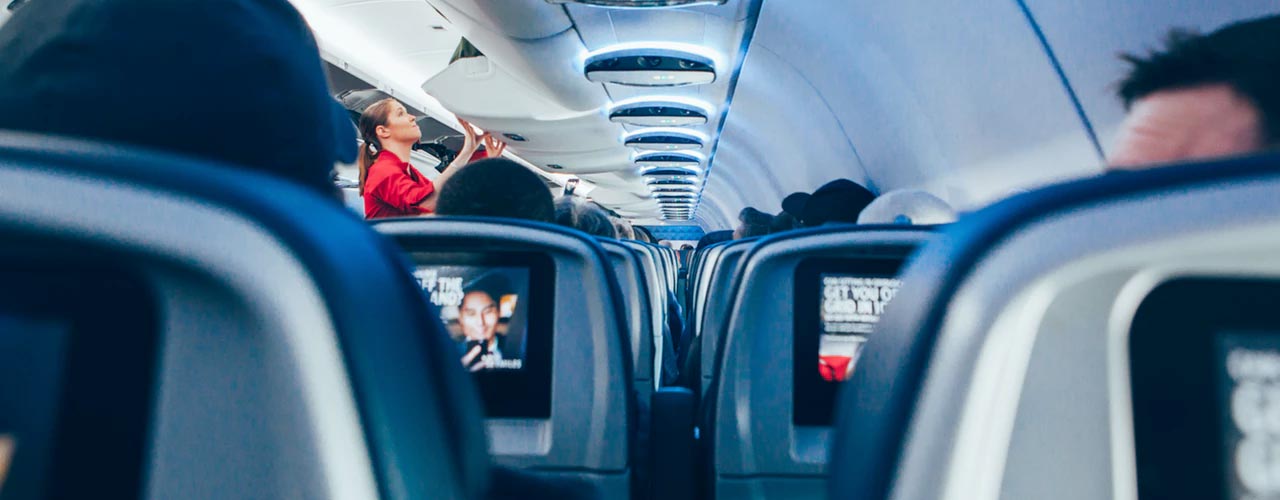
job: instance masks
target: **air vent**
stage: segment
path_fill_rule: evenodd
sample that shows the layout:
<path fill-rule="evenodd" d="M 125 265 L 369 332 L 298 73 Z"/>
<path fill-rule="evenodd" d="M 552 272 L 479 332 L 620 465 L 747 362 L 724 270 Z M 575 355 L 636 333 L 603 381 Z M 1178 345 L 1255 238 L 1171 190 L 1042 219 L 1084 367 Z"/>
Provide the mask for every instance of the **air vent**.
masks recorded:
<path fill-rule="evenodd" d="M 706 124 L 708 120 L 706 108 L 687 104 L 665 101 L 647 101 L 619 105 L 613 108 L 610 113 L 610 118 L 612 122 L 628 125 L 645 126 L 689 126 Z"/>
<path fill-rule="evenodd" d="M 639 155 L 633 160 L 635 164 L 642 167 L 653 167 L 657 168 L 666 167 L 698 167 L 702 161 L 702 157 L 691 153 L 682 153 L 661 152 L 657 153 L 647 153 Z"/>
<path fill-rule="evenodd" d="M 629 147 L 633 147 L 640 150 L 661 151 L 668 151 L 692 149 L 702 149 L 705 140 L 698 135 L 690 133 L 674 131 L 655 131 L 649 130 L 637 132 L 627 136 L 624 140 L 624 144 Z"/>
<path fill-rule="evenodd" d="M 518 134 L 510 133 L 506 133 L 502 135 L 513 141 L 518 142 L 526 142 L 527 140 L 526 138 Z"/>
<path fill-rule="evenodd" d="M 701 5 L 719 5 L 723 4 L 728 0 L 547 0 L 548 3 L 557 4 L 573 3 L 592 6 L 615 8 L 659 8 L 682 7 Z"/>
<path fill-rule="evenodd" d="M 608 50 L 588 57 L 584 66 L 584 72 L 587 79 L 592 82 L 611 83 L 630 86 L 663 87 L 708 84 L 715 81 L 716 75 L 712 60 L 707 57 L 679 50 L 654 48 L 631 48 L 618 50 Z"/>

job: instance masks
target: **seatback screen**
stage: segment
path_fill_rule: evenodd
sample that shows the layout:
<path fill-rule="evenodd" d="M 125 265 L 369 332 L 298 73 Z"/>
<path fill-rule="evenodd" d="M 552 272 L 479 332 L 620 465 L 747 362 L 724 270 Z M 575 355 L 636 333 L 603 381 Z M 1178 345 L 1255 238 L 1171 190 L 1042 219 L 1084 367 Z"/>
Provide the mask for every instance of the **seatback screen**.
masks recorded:
<path fill-rule="evenodd" d="M 1280 316 L 1275 313 L 1275 302 L 1280 299 L 1280 283 L 1272 281 L 1218 278 L 1179 278 L 1160 284 L 1149 293 L 1135 312 L 1129 332 L 1129 362 L 1138 498 L 1280 499 Z"/>
<path fill-rule="evenodd" d="M 1229 331 L 1218 334 L 1218 402 L 1222 453 L 1227 480 L 1225 491 L 1230 499 L 1275 498 L 1280 496 L 1280 331 L 1268 334 Z"/>
<path fill-rule="evenodd" d="M 847 380 L 852 374 L 863 346 L 883 313 L 885 307 L 898 291 L 901 281 L 895 278 L 834 274 L 821 274 L 820 279 L 821 298 L 820 313 L 820 333 L 817 364 L 818 374 L 827 382 L 838 382 Z"/>
<path fill-rule="evenodd" d="M 417 265 L 413 274 L 427 301 L 436 311 L 455 347 L 454 354 L 462 366 L 474 375 L 488 416 L 507 418 L 549 418 L 550 412 L 553 323 L 555 284 L 554 262 L 548 255 L 519 252 L 451 253 L 410 253 Z"/>
<path fill-rule="evenodd" d="M 527 268 L 507 267 L 454 266 L 419 267 L 414 274 L 432 304 L 436 306 L 451 338 L 457 343 L 461 363 L 471 371 L 492 370 L 521 370 L 524 365 L 528 314 L 529 272 Z"/>
<path fill-rule="evenodd" d="M 840 385 L 852 376 L 867 342 L 872 336 L 886 308 L 897 294 L 901 283 L 897 275 L 910 250 L 905 248 L 882 257 L 872 256 L 846 259 L 816 258 L 803 261 L 797 268 L 795 279 L 795 317 L 793 379 L 793 423 L 797 425 L 826 426 L 831 424 L 836 395 Z"/>

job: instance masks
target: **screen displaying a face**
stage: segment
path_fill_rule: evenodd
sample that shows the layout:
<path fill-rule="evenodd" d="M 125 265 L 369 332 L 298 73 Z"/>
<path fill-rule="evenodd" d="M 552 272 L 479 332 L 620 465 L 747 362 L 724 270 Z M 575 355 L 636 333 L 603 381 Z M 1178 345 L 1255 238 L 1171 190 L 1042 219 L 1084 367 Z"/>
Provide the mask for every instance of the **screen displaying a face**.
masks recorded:
<path fill-rule="evenodd" d="M 1237 499 L 1280 498 L 1280 344 L 1273 335 L 1246 335 L 1225 333 L 1219 335 L 1218 403 L 1222 437 L 1222 455 L 1225 459 L 1226 498 Z"/>
<path fill-rule="evenodd" d="M 821 379 L 831 382 L 840 382 L 848 379 L 852 374 L 862 348 L 884 311 L 885 307 L 897 293 L 901 282 L 893 278 L 855 276 L 835 274 L 820 274 L 819 340 L 817 366 Z"/>
<path fill-rule="evenodd" d="M 519 267 L 460 266 L 421 266 L 413 274 L 433 305 L 437 306 L 451 338 L 457 343 L 460 362 L 472 372 L 522 370 L 526 361 L 526 338 L 528 319 L 529 269 Z"/>

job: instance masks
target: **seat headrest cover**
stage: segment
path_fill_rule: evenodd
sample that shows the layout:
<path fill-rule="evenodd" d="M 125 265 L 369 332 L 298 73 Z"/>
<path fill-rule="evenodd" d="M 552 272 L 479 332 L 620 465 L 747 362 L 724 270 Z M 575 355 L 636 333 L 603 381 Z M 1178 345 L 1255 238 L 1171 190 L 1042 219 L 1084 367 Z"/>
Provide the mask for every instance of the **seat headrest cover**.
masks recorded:
<path fill-rule="evenodd" d="M 31 3 L 18 10 L 0 32 L 0 117 L 0 128 L 104 140 L 185 154 L 265 171 L 332 193 L 328 175 L 335 162 L 355 160 L 355 130 L 342 107 L 330 96 L 316 42 L 301 15 L 285 0 L 123 0 L 119 1 L 69 0 Z"/>
<path fill-rule="evenodd" d="M 906 189 L 882 194 L 865 207 L 857 220 L 858 224 L 888 224 L 933 225 L 950 223 L 956 221 L 956 213 L 949 204 L 924 190 Z"/>

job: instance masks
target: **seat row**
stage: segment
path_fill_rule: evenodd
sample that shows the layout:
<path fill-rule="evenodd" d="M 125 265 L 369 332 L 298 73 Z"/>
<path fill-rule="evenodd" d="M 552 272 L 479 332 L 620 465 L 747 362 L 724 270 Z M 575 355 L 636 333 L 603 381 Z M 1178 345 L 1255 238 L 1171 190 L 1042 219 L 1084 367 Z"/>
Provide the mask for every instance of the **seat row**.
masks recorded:
<path fill-rule="evenodd" d="M 273 178 L 193 160 L 104 144 L 0 133 L 0 186 L 19 186 L 0 197 L 0 357 L 6 387 L 0 397 L 0 453 L 13 455 L 0 491 L 17 498 L 60 496 L 391 498 L 844 498 L 1015 498 L 1268 495 L 1275 492 L 1268 455 L 1257 448 L 1279 433 L 1266 422 L 1280 366 L 1280 319 L 1274 312 L 1280 273 L 1280 158 L 1263 156 L 1111 176 L 1052 187 L 997 203 L 948 228 L 828 226 L 706 248 L 689 264 L 689 339 L 679 353 L 696 372 L 684 388 L 662 384 L 663 359 L 681 338 L 666 327 L 669 295 L 681 278 L 673 252 L 640 243 L 601 241 L 571 230 L 533 223 L 479 219 L 392 220 L 369 226 L 331 201 Z"/>

